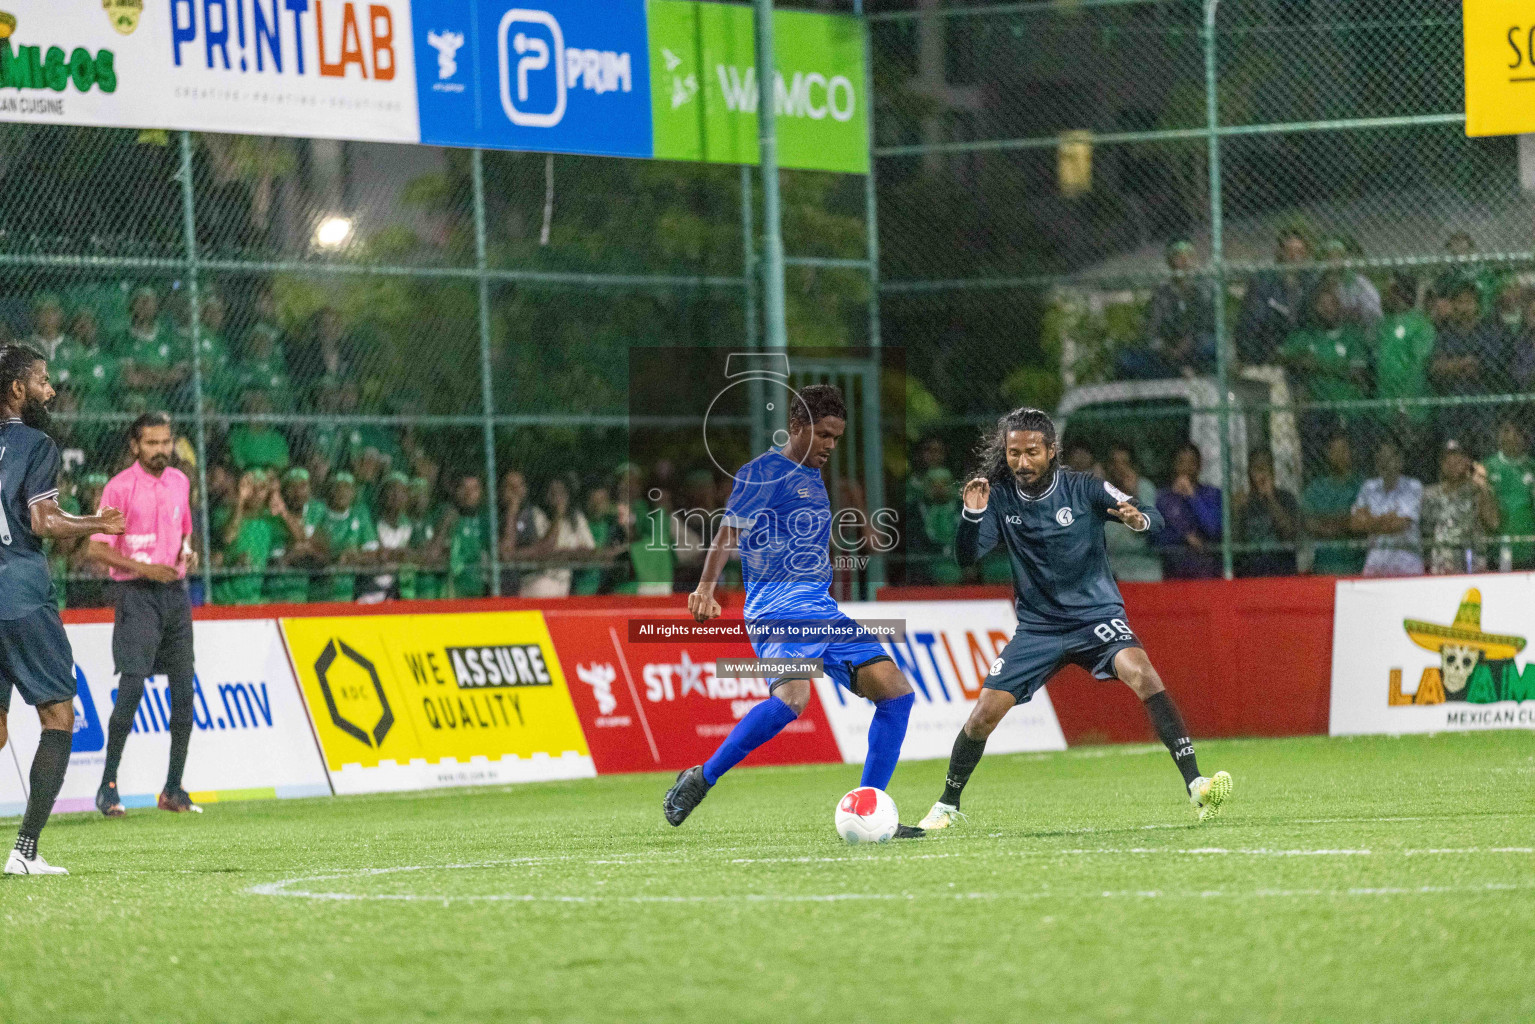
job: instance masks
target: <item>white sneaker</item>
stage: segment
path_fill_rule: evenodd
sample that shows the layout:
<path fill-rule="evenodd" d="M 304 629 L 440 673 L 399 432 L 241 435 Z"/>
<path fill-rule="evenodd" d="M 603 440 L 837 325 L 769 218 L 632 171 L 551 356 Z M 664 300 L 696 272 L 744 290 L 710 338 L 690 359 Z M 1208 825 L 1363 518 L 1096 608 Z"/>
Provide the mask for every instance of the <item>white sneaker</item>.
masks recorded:
<path fill-rule="evenodd" d="M 1219 815 L 1222 804 L 1232 791 L 1234 781 L 1228 772 L 1221 771 L 1209 778 L 1199 777 L 1189 784 L 1190 801 L 1197 810 L 1201 822 L 1211 819 Z"/>
<path fill-rule="evenodd" d="M 967 816 L 955 806 L 939 801 L 934 804 L 932 808 L 919 824 L 920 828 L 930 831 L 948 828 L 960 821 L 968 821 Z"/>
<path fill-rule="evenodd" d="M 19 850 L 12 849 L 5 865 L 4 874 L 11 875 L 68 875 L 67 869 L 49 864 L 39 855 L 30 859 L 23 857 Z"/>

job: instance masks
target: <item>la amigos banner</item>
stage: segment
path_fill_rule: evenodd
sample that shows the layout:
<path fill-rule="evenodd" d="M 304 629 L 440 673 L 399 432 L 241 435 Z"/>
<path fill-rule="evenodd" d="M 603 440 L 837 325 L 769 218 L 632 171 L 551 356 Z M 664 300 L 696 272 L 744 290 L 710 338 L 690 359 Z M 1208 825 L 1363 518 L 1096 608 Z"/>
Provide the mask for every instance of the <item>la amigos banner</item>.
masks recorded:
<path fill-rule="evenodd" d="M 224 800 L 331 795 L 330 789 L 276 623 L 269 620 L 197 622 L 194 632 L 195 679 L 193 728 L 184 780 L 185 787 L 200 804 Z M 105 758 L 107 726 L 117 694 L 109 623 L 66 626 L 75 659 L 75 729 L 69 770 L 55 808 L 60 812 L 92 810 Z M 122 802 L 128 807 L 152 806 L 164 784 L 169 752 L 169 689 L 165 676 L 150 677 L 127 741 L 118 779 Z M 25 807 L 25 780 L 40 737 L 39 718 L 13 691 L 8 721 L 10 740 L 0 758 L 0 814 L 20 813 Z"/>
<path fill-rule="evenodd" d="M 240 133 L 755 164 L 758 99 L 750 8 L 676 0 L 344 0 L 0 0 L 0 121 Z M 848 16 L 780 11 L 775 14 L 776 72 L 773 86 L 783 166 L 860 173 L 867 171 L 867 104 L 861 24 Z"/>
<path fill-rule="evenodd" d="M 1529 662 L 1528 639 L 1535 634 L 1535 574 L 1502 574 L 1471 577 L 1421 577 L 1404 580 L 1340 581 L 1336 590 L 1330 720 L 1331 735 L 1390 734 L 1535 727 L 1535 666 Z"/>

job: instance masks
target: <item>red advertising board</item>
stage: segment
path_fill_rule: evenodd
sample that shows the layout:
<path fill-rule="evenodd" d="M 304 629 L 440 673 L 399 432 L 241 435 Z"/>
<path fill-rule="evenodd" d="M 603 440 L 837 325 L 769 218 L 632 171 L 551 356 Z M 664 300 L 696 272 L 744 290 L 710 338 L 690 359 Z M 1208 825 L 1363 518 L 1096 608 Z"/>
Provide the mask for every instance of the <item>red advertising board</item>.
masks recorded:
<path fill-rule="evenodd" d="M 545 610 L 545 618 L 599 774 L 683 769 L 705 761 L 744 714 L 768 696 L 766 680 L 715 678 L 714 667 L 717 657 L 753 657 L 750 645 L 742 641 L 708 643 L 688 641 L 633 642 L 628 626 L 630 618 L 663 619 L 653 607 L 609 610 Z M 747 766 L 838 762 L 842 760 L 823 707 L 813 692 L 810 704 L 797 721 L 742 762 Z"/>

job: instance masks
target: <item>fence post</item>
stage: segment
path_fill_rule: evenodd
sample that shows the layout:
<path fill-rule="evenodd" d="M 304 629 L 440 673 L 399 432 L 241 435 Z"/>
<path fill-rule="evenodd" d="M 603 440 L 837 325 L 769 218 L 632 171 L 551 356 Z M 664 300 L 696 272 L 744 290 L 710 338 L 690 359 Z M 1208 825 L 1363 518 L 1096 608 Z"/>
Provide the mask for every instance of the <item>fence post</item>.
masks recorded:
<path fill-rule="evenodd" d="M 758 258 L 756 252 L 754 203 L 751 166 L 743 164 L 739 170 L 740 181 L 743 254 L 744 332 L 746 348 L 750 351 L 758 350 L 761 346 L 758 304 L 757 279 Z M 748 393 L 751 412 L 751 448 L 754 453 L 764 451 L 768 445 L 768 431 L 764 413 L 765 392 L 762 379 L 755 375 L 748 381 Z"/>
<path fill-rule="evenodd" d="M 864 447 L 866 513 L 872 515 L 884 507 L 882 395 L 882 341 L 879 296 L 880 277 L 875 160 L 875 129 L 874 78 L 872 64 L 872 30 L 866 18 L 862 23 L 864 51 L 864 84 L 869 165 L 865 177 L 864 187 L 865 199 L 867 278 L 869 290 L 868 316 L 870 367 L 863 394 L 865 430 Z M 874 600 L 878 589 L 886 580 L 886 559 L 882 552 L 872 551 L 865 579 L 865 600 Z M 864 0 L 854 0 L 854 14 L 862 19 L 864 13 Z M 905 523 L 903 514 L 899 521 Z"/>
<path fill-rule="evenodd" d="M 210 515 L 208 504 L 206 427 L 204 413 L 201 357 L 199 257 L 196 230 L 191 133 L 184 131 L 180 133 L 180 176 L 182 191 L 184 247 L 187 261 L 193 374 L 194 432 L 197 461 L 197 482 L 201 541 L 200 564 L 205 604 L 213 603 Z"/>
<path fill-rule="evenodd" d="M 1206 0 L 1204 26 L 1207 164 L 1209 181 L 1211 248 L 1210 260 L 1214 281 L 1214 321 L 1217 367 L 1219 445 L 1221 469 L 1221 514 L 1223 575 L 1229 580 L 1233 575 L 1231 506 L 1232 490 L 1237 483 L 1232 477 L 1232 463 L 1230 447 L 1230 366 L 1228 354 L 1226 315 L 1226 283 L 1223 241 L 1223 215 L 1216 29 L 1219 0 Z"/>
<path fill-rule="evenodd" d="M 775 117 L 775 67 L 772 0 L 753 0 L 755 13 L 756 73 L 758 92 L 758 125 L 760 164 L 764 192 L 763 273 L 763 297 L 766 348 L 782 350 L 787 347 L 785 314 L 784 251 L 781 220 L 781 204 Z"/>
<path fill-rule="evenodd" d="M 471 167 L 476 269 L 478 294 L 484 454 L 486 471 L 485 489 L 489 522 L 491 527 L 490 546 L 490 589 L 493 596 L 501 597 L 499 484 L 495 448 L 495 420 L 491 357 L 490 305 L 483 167 L 483 150 L 476 148 L 471 151 Z"/>

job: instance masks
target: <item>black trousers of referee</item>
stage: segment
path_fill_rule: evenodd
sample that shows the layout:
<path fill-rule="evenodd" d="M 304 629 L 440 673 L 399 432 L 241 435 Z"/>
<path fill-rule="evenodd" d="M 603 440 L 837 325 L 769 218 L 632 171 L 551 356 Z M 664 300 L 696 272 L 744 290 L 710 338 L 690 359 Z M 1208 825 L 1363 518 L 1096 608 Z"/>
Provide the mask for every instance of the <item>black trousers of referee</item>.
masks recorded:
<path fill-rule="evenodd" d="M 112 649 L 120 686 L 109 723 L 106 758 L 102 784 L 115 783 L 119 764 L 149 675 L 167 674 L 170 685 L 169 731 L 171 743 L 166 790 L 180 789 L 194 717 L 194 669 L 191 607 L 185 581 L 163 584 L 141 579 L 113 584 L 115 613 Z"/>

